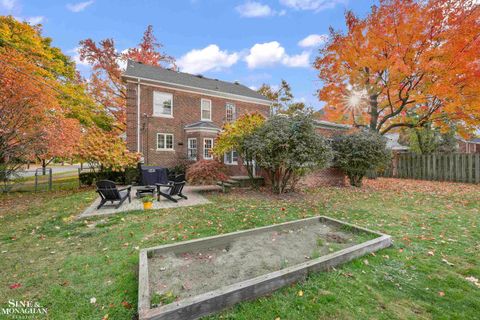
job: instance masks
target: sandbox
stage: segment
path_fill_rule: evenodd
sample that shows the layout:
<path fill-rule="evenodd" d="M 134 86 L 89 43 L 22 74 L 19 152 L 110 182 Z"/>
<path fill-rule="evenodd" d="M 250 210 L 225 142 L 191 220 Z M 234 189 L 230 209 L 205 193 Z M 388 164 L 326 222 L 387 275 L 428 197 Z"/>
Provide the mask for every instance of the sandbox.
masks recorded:
<path fill-rule="evenodd" d="M 311 218 L 189 241 L 145 249 L 140 252 L 138 309 L 140 320 L 195 319 L 221 310 L 241 301 L 252 299 L 269 293 L 291 283 L 305 279 L 309 272 L 321 271 L 391 245 L 391 237 L 386 235 L 326 217 L 320 216 Z"/>

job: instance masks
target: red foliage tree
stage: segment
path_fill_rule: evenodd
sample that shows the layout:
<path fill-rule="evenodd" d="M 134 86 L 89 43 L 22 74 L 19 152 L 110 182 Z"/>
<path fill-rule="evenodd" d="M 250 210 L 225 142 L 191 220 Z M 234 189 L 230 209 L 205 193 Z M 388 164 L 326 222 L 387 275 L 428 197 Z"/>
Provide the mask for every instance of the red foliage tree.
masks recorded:
<path fill-rule="evenodd" d="M 122 70 L 121 65 L 130 59 L 147 64 L 175 68 L 175 59 L 168 55 L 159 51 L 164 46 L 155 39 L 152 26 L 148 26 L 140 43 L 137 48 L 132 48 L 123 53 L 116 50 L 114 39 L 105 39 L 97 43 L 90 39 L 80 41 L 80 59 L 89 63 L 92 67 L 92 73 L 89 84 L 89 90 L 94 99 L 113 115 L 116 120 L 116 128 L 120 131 L 125 130 L 126 120 L 126 88 L 121 79 Z"/>

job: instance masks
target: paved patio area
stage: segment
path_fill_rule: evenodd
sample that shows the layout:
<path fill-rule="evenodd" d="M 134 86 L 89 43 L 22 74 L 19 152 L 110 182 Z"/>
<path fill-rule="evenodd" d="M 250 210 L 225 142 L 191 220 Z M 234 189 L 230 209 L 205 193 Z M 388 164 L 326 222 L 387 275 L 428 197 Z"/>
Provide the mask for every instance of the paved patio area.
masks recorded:
<path fill-rule="evenodd" d="M 152 209 L 156 209 L 171 208 L 191 206 L 206 204 L 211 202 L 200 193 L 202 191 L 221 191 L 221 188 L 217 186 L 185 186 L 183 192 L 188 198 L 187 200 L 181 199 L 176 203 L 162 197 L 160 201 L 154 201 Z M 143 204 L 140 199 L 136 198 L 136 187 L 132 187 L 131 196 L 132 194 L 132 200 L 130 204 L 127 199 L 118 209 L 115 209 L 116 203 L 112 204 L 108 203 L 104 205 L 101 209 L 96 209 L 100 202 L 100 196 L 82 213 L 77 218 L 83 218 L 93 216 L 109 215 L 128 211 L 139 210 L 143 210 Z"/>

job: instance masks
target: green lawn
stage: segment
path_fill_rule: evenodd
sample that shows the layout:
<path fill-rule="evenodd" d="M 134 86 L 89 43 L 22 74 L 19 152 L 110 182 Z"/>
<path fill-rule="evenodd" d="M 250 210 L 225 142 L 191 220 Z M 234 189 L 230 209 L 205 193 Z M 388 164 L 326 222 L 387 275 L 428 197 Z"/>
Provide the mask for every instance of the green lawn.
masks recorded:
<path fill-rule="evenodd" d="M 213 204 L 196 207 L 120 214 L 106 218 L 74 220 L 75 216 L 93 200 L 96 194 L 91 190 L 30 194 L 26 193 L 0 196 L 0 307 L 4 307 L 9 299 L 38 301 L 49 309 L 49 319 L 101 319 L 107 315 L 109 319 L 132 319 L 136 314 L 138 248 L 229 232 L 316 215 L 326 215 L 390 234 L 394 239 L 394 246 L 344 265 L 330 272 L 312 275 L 307 281 L 281 290 L 271 296 L 244 303 L 209 319 L 476 319 L 480 316 L 480 289 L 466 277 L 480 278 L 480 186 L 387 179 L 368 182 L 362 190 L 347 188 L 323 188 L 280 198 L 248 191 L 208 195 Z M 21 283 L 20 288 L 10 289 L 13 283 Z M 94 296 L 96 303 L 89 302 Z"/>

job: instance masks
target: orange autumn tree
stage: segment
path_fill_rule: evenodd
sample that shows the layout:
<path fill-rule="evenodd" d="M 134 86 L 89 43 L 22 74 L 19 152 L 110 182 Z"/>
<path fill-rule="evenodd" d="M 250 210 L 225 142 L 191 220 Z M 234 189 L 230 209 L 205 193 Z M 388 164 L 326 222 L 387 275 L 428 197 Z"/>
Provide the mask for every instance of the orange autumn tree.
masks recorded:
<path fill-rule="evenodd" d="M 29 61 L 26 57 L 14 50 L 8 48 L 0 51 L 0 164 L 3 168 L 16 166 L 33 156 L 35 147 L 42 138 L 43 129 L 48 120 L 48 107 L 56 105 L 55 92 L 49 85 L 42 85 L 45 80 L 39 75 L 42 70 Z"/>
<path fill-rule="evenodd" d="M 80 125 L 76 119 L 68 118 L 61 114 L 53 114 L 51 110 L 50 110 L 46 121 L 42 129 L 41 139 L 37 142 L 34 148 L 34 153 L 36 160 L 39 160 L 42 166 L 43 174 L 46 174 L 46 167 L 56 158 L 69 158 L 71 159 L 76 152 L 82 135 Z"/>
<path fill-rule="evenodd" d="M 318 76 L 324 85 L 318 92 L 319 99 L 326 102 L 325 116 L 328 120 L 351 123 L 357 126 L 363 126 L 384 134 L 396 128 L 415 128 L 430 123 L 445 130 L 453 127 L 463 134 L 473 131 L 480 123 L 480 7 L 471 0 L 443 1 L 380 0 L 379 6 L 373 6 L 370 14 L 364 19 L 357 18 L 351 11 L 346 13 L 347 32 L 342 33 L 331 30 L 331 40 L 321 51 L 313 66 L 319 71 Z"/>
<path fill-rule="evenodd" d="M 146 64 L 157 66 L 171 67 L 175 68 L 175 59 L 168 55 L 159 51 L 164 46 L 157 41 L 153 33 L 153 26 L 148 26 L 138 47 L 129 49 L 124 52 L 119 52 L 115 46 L 115 41 L 112 39 L 106 39 L 101 41 L 97 44 L 91 39 L 81 40 L 79 49 L 80 59 L 90 64 L 92 68 L 92 73 L 89 80 L 89 92 L 97 103 L 103 106 L 106 111 L 115 117 L 115 129 L 119 132 L 124 132 L 126 124 L 126 102 L 127 96 L 126 87 L 122 81 L 121 77 L 122 73 L 122 65 L 129 59 Z"/>
<path fill-rule="evenodd" d="M 76 152 L 77 157 L 88 163 L 93 170 L 97 168 L 104 170 L 121 171 L 128 167 L 135 166 L 141 157 L 137 153 L 129 152 L 127 149 L 124 141 L 112 132 L 106 132 L 103 130 L 96 128 L 91 128 L 83 135 Z"/>

